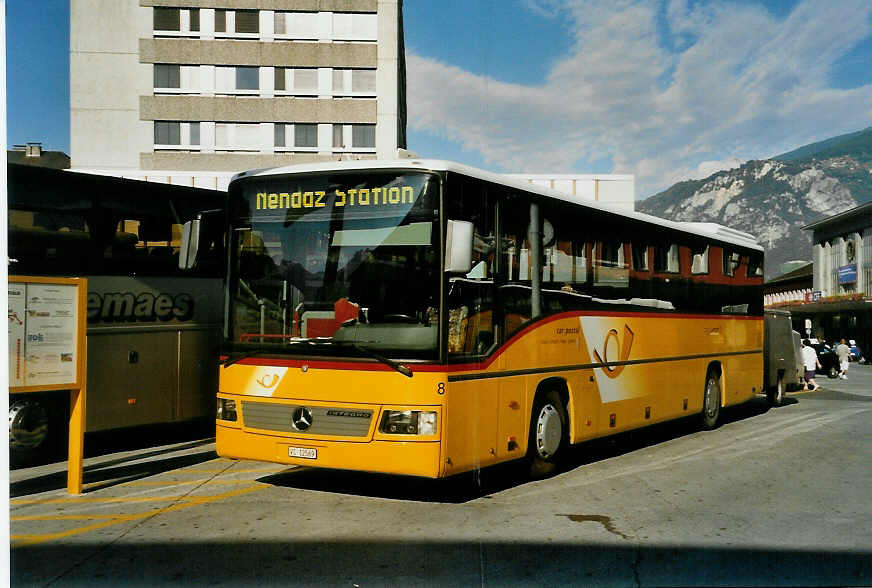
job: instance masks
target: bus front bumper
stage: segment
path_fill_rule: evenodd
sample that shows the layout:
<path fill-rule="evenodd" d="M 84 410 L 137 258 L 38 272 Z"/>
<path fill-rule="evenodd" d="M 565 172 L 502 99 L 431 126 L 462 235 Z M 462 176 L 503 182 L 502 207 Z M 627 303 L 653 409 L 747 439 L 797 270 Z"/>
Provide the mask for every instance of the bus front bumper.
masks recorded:
<path fill-rule="evenodd" d="M 352 442 L 329 440 L 294 439 L 271 435 L 249 433 L 238 427 L 221 426 L 220 421 L 216 426 L 216 450 L 219 456 L 227 458 L 274 462 L 292 465 L 362 471 L 391 474 L 437 478 L 442 476 L 439 441 L 384 441 Z"/>

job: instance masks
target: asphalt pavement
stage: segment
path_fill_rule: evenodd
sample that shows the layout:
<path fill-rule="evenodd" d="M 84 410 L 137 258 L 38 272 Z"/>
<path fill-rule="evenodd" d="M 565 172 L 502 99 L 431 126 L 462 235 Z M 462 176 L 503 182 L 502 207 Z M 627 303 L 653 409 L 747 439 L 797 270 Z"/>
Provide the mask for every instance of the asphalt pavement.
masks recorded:
<path fill-rule="evenodd" d="M 524 482 L 511 467 L 493 468 L 443 482 L 229 460 L 216 456 L 211 438 L 86 458 L 83 495 L 70 495 L 65 492 L 66 463 L 10 471 L 11 578 L 13 586 L 288 586 L 452 586 L 579 585 L 588 586 L 799 585 L 872 585 L 872 527 L 869 523 L 872 445 L 872 366 L 851 364 L 847 380 L 819 378 L 820 390 L 789 393 L 784 406 L 770 410 L 762 397 L 723 412 L 723 422 L 715 431 L 701 431 L 682 421 L 577 447 L 564 471 L 551 479 Z"/>

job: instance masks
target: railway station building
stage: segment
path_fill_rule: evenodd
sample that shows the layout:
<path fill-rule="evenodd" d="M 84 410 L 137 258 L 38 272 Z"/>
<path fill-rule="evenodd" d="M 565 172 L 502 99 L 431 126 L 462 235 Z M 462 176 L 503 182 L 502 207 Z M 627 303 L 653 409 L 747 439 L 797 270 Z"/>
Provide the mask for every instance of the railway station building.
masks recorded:
<path fill-rule="evenodd" d="M 809 224 L 803 228 L 812 232 L 813 252 L 813 275 L 811 291 L 806 291 L 801 300 L 790 300 L 775 306 L 792 311 L 794 328 L 804 336 L 823 337 L 829 342 L 843 338 L 856 341 L 867 358 L 872 350 L 872 203 L 867 203 L 844 212 Z"/>

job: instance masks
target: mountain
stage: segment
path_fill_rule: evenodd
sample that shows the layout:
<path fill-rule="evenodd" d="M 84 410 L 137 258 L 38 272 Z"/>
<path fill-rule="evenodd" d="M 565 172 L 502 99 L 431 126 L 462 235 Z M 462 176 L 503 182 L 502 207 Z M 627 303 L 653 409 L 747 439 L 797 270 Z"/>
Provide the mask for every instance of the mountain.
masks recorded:
<path fill-rule="evenodd" d="M 766 250 L 765 279 L 779 275 L 782 262 L 798 259 L 812 260 L 811 232 L 801 230 L 807 224 L 872 201 L 872 127 L 864 130 L 804 146 L 771 159 L 749 161 L 735 169 L 718 172 L 704 179 L 681 182 L 637 204 L 638 211 L 678 221 L 714 222 L 751 233 Z"/>
<path fill-rule="evenodd" d="M 872 142 L 870 142 L 870 134 L 872 134 L 872 127 L 853 133 L 842 135 L 808 145 L 772 158 L 782 161 L 788 161 L 801 160 L 810 158 L 823 159 L 851 153 L 868 163 L 872 158 Z"/>

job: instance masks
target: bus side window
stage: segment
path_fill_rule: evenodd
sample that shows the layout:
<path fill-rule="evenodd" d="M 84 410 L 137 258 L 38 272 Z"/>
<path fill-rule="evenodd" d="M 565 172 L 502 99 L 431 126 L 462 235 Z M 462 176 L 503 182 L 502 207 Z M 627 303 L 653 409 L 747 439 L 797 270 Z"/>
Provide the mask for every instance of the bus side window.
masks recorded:
<path fill-rule="evenodd" d="M 449 354 L 456 354 L 480 356 L 488 352 L 495 341 L 493 325 L 493 315 L 492 284 L 457 278 L 450 283 L 448 300 L 449 314 Z"/>
<path fill-rule="evenodd" d="M 495 207 L 487 184 L 479 180 L 450 175 L 446 187 L 450 194 L 448 218 L 473 222 L 473 234 L 472 271 L 466 276 L 451 276 L 447 301 L 449 330 L 448 353 L 457 356 L 483 356 L 493 349 L 496 339 L 494 299 L 494 273 L 496 266 L 496 250 Z"/>
<path fill-rule="evenodd" d="M 525 324 L 531 320 L 531 301 L 532 295 L 530 243 L 528 239 L 529 217 L 529 203 L 523 199 L 513 199 L 509 194 L 500 201 L 501 231 L 501 256 L 500 265 L 503 269 L 503 278 L 497 292 L 498 320 L 501 326 L 504 339 L 508 338 Z"/>
<path fill-rule="evenodd" d="M 588 289 L 591 249 L 590 244 L 584 240 L 587 232 L 583 221 L 559 204 L 544 207 L 543 215 L 552 224 L 554 233 L 553 243 L 545 248 L 543 288 L 568 292 L 584 292 Z M 549 311 L 543 308 L 546 312 L 557 312 L 563 305 L 554 307 Z"/>

